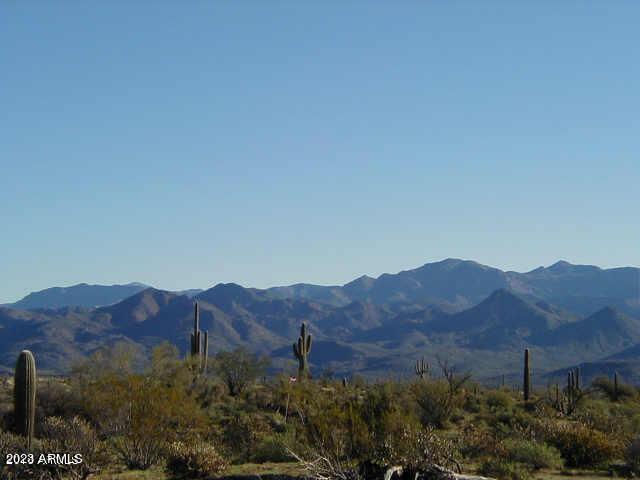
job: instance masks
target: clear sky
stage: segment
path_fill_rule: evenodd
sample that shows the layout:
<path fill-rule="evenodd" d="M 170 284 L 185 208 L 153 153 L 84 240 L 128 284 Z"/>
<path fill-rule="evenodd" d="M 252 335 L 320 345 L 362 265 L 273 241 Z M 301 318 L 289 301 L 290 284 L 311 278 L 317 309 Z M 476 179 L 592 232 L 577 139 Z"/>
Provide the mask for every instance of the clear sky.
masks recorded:
<path fill-rule="evenodd" d="M 560 259 L 603 266 L 640 265 L 640 119 L 640 2 L 634 1 L 387 1 L 209 1 L 205 2 L 95 1 L 34 1 L 0 3 L 0 302 L 14 301 L 31 291 L 82 282 L 111 284 L 139 281 L 168 289 L 207 287 L 221 281 L 259 287 L 301 282 L 338 285 L 363 274 L 394 272 L 448 257 L 466 258 L 507 269 L 528 270 Z"/>

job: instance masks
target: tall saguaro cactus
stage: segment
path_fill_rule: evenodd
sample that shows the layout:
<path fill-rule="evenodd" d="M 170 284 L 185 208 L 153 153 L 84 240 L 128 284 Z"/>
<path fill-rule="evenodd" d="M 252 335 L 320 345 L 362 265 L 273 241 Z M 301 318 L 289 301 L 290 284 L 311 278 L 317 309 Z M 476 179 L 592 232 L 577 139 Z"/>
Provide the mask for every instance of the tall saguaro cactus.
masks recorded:
<path fill-rule="evenodd" d="M 528 347 L 524 352 L 524 377 L 523 382 L 524 400 L 529 402 L 531 391 L 531 384 L 530 361 L 530 353 Z"/>
<path fill-rule="evenodd" d="M 16 363 L 14 383 L 14 412 L 16 429 L 17 433 L 27 438 L 27 448 L 31 449 L 34 431 L 37 376 L 34 356 L 29 350 L 23 350 L 20 354 Z"/>
<path fill-rule="evenodd" d="M 311 335 L 307 333 L 306 324 L 302 323 L 300 335 L 296 343 L 293 344 L 293 352 L 299 363 L 298 372 L 298 378 L 301 380 L 306 377 L 311 377 L 308 364 L 308 355 L 311 349 L 312 341 Z"/>
<path fill-rule="evenodd" d="M 194 330 L 191 336 L 191 357 L 195 360 L 197 369 L 201 372 L 205 372 L 207 367 L 208 353 L 208 331 L 201 332 L 200 327 L 199 306 L 196 301 L 194 309 Z"/>

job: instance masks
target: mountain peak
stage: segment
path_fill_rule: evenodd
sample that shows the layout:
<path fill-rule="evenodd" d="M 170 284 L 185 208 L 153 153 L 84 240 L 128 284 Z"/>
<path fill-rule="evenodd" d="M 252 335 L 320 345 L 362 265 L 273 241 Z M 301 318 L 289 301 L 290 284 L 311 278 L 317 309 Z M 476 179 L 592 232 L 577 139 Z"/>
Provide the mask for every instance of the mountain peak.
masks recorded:
<path fill-rule="evenodd" d="M 594 272 L 601 271 L 602 268 L 592 265 L 573 264 L 564 260 L 560 260 L 555 263 L 547 268 L 546 270 L 550 272 L 558 274 L 571 273 L 589 273 Z"/>
<path fill-rule="evenodd" d="M 615 330 L 631 337 L 635 333 L 640 334 L 640 325 L 637 320 L 624 314 L 611 306 L 606 306 L 584 319 L 580 324 L 584 326 L 583 330 L 590 329 L 599 329 L 604 332 L 611 333 Z"/>
<path fill-rule="evenodd" d="M 574 266 L 570 263 L 564 260 L 560 260 L 548 267 L 548 270 L 555 271 L 564 271 Z"/>
<path fill-rule="evenodd" d="M 107 307 L 103 307 L 98 310 L 111 314 L 112 318 L 117 319 L 123 318 L 129 316 L 137 322 L 143 321 L 157 314 L 161 309 L 165 307 L 175 298 L 180 296 L 174 293 L 149 287 L 123 300 L 118 303 Z"/>
<path fill-rule="evenodd" d="M 598 311 L 597 313 L 602 314 L 612 315 L 616 315 L 619 313 L 618 310 L 611 306 L 607 305 Z"/>
<path fill-rule="evenodd" d="M 445 266 L 454 266 L 464 262 L 466 261 L 461 259 L 450 257 L 447 258 L 440 261 L 426 263 L 425 265 L 429 265 L 431 264 Z"/>
<path fill-rule="evenodd" d="M 613 319 L 619 319 L 627 317 L 622 312 L 611 306 L 607 305 L 595 312 L 590 318 L 597 318 L 610 320 Z"/>
<path fill-rule="evenodd" d="M 164 303 L 168 299 L 177 296 L 175 293 L 163 290 L 157 289 L 153 287 L 148 287 L 143 290 L 136 293 L 112 306 L 115 307 L 118 305 L 128 303 L 137 303 L 142 301 L 146 301 L 149 299 L 160 300 Z"/>
<path fill-rule="evenodd" d="M 218 283 L 217 285 L 195 296 L 194 299 L 208 302 L 217 306 L 223 309 L 231 309 L 234 304 L 239 305 L 247 305 L 251 303 L 262 299 L 255 290 L 246 288 L 236 283 Z"/>
<path fill-rule="evenodd" d="M 363 284 L 363 283 L 367 284 L 372 282 L 376 279 L 372 277 L 367 275 L 363 275 L 359 277 L 346 284 L 345 285 L 345 286 L 357 284 Z"/>
<path fill-rule="evenodd" d="M 478 305 L 502 305 L 517 306 L 525 308 L 537 308 L 528 303 L 518 295 L 512 291 L 506 288 L 499 288 L 491 293 L 484 301 L 483 301 Z"/>
<path fill-rule="evenodd" d="M 487 268 L 487 267 L 475 261 L 456 258 L 450 257 L 440 261 L 426 263 L 418 268 L 433 268 L 452 269 L 456 268 L 460 266 L 465 266 L 483 268 Z"/>
<path fill-rule="evenodd" d="M 208 291 L 215 291 L 236 294 L 243 293 L 247 290 L 240 285 L 232 282 L 227 283 L 218 283 Z"/>
<path fill-rule="evenodd" d="M 352 293 L 357 292 L 361 293 L 368 290 L 375 284 L 376 280 L 375 278 L 365 275 L 363 275 L 346 284 L 343 287 L 347 292 Z"/>

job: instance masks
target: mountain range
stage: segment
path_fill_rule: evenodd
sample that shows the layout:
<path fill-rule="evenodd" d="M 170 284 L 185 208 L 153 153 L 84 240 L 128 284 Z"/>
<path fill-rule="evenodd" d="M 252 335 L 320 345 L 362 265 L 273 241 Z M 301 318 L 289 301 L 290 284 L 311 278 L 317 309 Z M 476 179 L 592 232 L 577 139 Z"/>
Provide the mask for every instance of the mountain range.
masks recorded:
<path fill-rule="evenodd" d="M 122 285 L 92 285 L 83 283 L 67 287 L 53 287 L 30 293 L 15 303 L 0 305 L 0 306 L 21 309 L 32 309 L 45 308 L 52 309 L 73 306 L 86 307 L 90 308 L 104 306 L 116 303 L 149 287 L 144 283 L 133 282 Z M 192 297 L 200 293 L 203 289 L 192 289 L 176 292 Z"/>
<path fill-rule="evenodd" d="M 504 374 L 519 378 L 523 347 L 531 349 L 535 379 L 540 385 L 572 366 L 583 365 L 586 378 L 615 369 L 631 381 L 640 382 L 640 269 L 631 267 L 608 269 L 560 262 L 524 273 L 506 271 L 465 260 L 449 259 L 393 274 L 384 274 L 376 278 L 364 276 L 338 287 L 302 284 L 264 289 L 247 288 L 234 284 L 219 284 L 206 290 L 169 292 L 138 284 L 100 286 L 83 284 L 63 289 L 57 288 L 36 292 L 13 304 L 0 307 L 0 367 L 11 368 L 19 351 L 25 347 L 35 351 L 41 370 L 64 373 L 79 359 L 103 345 L 126 340 L 144 351 L 167 339 L 186 352 L 194 301 L 199 302 L 202 328 L 209 331 L 211 352 L 242 346 L 271 357 L 275 368 L 295 370 L 289 349 L 302 322 L 307 322 L 316 340 L 309 359 L 316 374 L 328 368 L 340 375 L 361 374 L 367 376 L 409 375 L 415 358 L 424 354 L 436 370 L 436 357 L 448 359 L 460 369 L 471 370 L 477 378 L 490 382 Z"/>

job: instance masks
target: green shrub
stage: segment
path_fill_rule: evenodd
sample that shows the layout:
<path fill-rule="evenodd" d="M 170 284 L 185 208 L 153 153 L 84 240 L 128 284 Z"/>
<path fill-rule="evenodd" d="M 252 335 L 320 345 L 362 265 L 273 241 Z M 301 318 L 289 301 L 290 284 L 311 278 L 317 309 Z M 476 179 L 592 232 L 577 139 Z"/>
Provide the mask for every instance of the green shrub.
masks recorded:
<path fill-rule="evenodd" d="M 599 391 L 611 401 L 620 401 L 636 397 L 638 392 L 630 385 L 619 383 L 616 390 L 614 382 L 608 378 L 603 376 L 598 376 L 592 382 L 592 386 L 595 390 Z"/>
<path fill-rule="evenodd" d="M 399 424 L 393 429 L 389 429 L 383 441 L 377 445 L 373 457 L 367 460 L 373 463 L 378 462 L 382 466 L 399 465 L 411 471 L 422 471 L 427 467 L 435 464 L 451 469 L 456 468 L 459 464 L 459 449 L 455 443 L 438 432 L 432 427 L 423 427 L 419 425 Z"/>
<path fill-rule="evenodd" d="M 499 480 L 529 480 L 531 476 L 530 472 L 522 465 L 517 463 L 506 461 L 502 459 L 493 458 L 485 461 L 480 467 L 478 472 L 482 475 L 498 479 Z"/>
<path fill-rule="evenodd" d="M 461 454 L 466 458 L 499 457 L 505 455 L 504 447 L 504 443 L 498 439 L 494 432 L 483 425 L 470 424 L 464 429 L 461 437 L 462 441 L 460 448 Z"/>
<path fill-rule="evenodd" d="M 67 383 L 59 380 L 50 378 L 38 385 L 38 389 L 37 393 L 38 399 L 36 426 L 40 426 L 45 418 L 50 417 L 58 417 L 71 418 L 78 415 L 82 416 L 86 413 L 82 407 L 82 402 L 78 390 Z"/>
<path fill-rule="evenodd" d="M 82 384 L 84 406 L 99 429 L 99 434 L 110 439 L 111 444 L 124 464 L 131 469 L 146 469 L 162 460 L 169 444 L 182 438 L 187 434 L 196 434 L 206 429 L 206 420 L 203 412 L 195 399 L 186 390 L 151 377 L 136 375 L 107 374 Z"/>
<path fill-rule="evenodd" d="M 521 463 L 535 470 L 543 468 L 558 468 L 562 466 L 562 459 L 559 451 L 555 447 L 529 440 L 507 440 L 504 445 L 506 452 L 506 457 L 509 461 Z"/>
<path fill-rule="evenodd" d="M 475 393 L 466 395 L 463 405 L 464 410 L 470 413 L 479 413 L 482 411 L 483 403 L 483 399 L 480 393 Z"/>
<path fill-rule="evenodd" d="M 277 463 L 284 462 L 290 462 L 295 459 L 287 452 L 287 439 L 285 435 L 279 434 L 275 434 L 266 436 L 260 439 L 255 447 L 251 458 L 252 462 L 258 463 L 271 462 Z"/>
<path fill-rule="evenodd" d="M 629 443 L 640 429 L 638 422 L 640 411 L 640 404 L 629 402 L 613 402 L 603 399 L 590 399 L 583 404 L 580 411 L 573 415 L 575 419 L 593 429 L 598 430 L 606 434 L 611 438 L 619 439 L 622 443 Z"/>
<path fill-rule="evenodd" d="M 600 466 L 616 458 L 622 458 L 622 444 L 603 432 L 591 428 L 581 423 L 556 423 L 550 422 L 545 425 L 545 440 L 558 449 L 568 466 L 580 468 Z"/>
<path fill-rule="evenodd" d="M 514 409 L 513 411 L 506 411 L 502 410 L 495 414 L 493 418 L 488 418 L 487 421 L 492 427 L 495 433 L 499 437 L 509 437 L 514 435 L 521 436 L 526 435 L 526 432 L 530 431 L 533 425 L 536 421 L 535 417 L 530 413 L 526 411 L 518 409 Z"/>
<path fill-rule="evenodd" d="M 374 438 L 384 438 L 386 426 L 389 422 L 390 412 L 385 413 L 379 417 L 369 418 L 369 411 L 367 406 L 364 413 L 355 402 L 329 402 L 318 396 L 309 407 L 305 422 L 299 425 L 299 435 L 296 439 L 296 453 L 301 450 L 306 450 L 304 454 L 314 456 L 319 448 L 332 452 L 337 458 L 363 459 L 368 458 L 372 455 L 375 448 Z M 369 420 L 374 420 L 371 424 Z M 378 436 L 373 432 L 378 432 Z"/>
<path fill-rule="evenodd" d="M 198 441 L 186 443 L 182 442 L 173 442 L 168 451 L 166 468 L 167 472 L 178 478 L 192 478 L 194 479 L 207 478 L 222 472 L 228 465 L 225 461 L 211 444 L 198 440 Z"/>
<path fill-rule="evenodd" d="M 92 428 L 84 421 L 76 417 L 68 420 L 57 417 L 51 417 L 46 419 L 42 428 L 44 438 L 34 440 L 31 450 L 27 450 L 25 439 L 21 437 L 8 432 L 0 432 L 0 455 L 2 459 L 0 466 L 0 477 L 4 480 L 56 480 L 60 479 L 73 480 L 85 479 L 92 473 L 98 472 L 108 461 L 102 443 L 97 438 Z M 67 462 L 61 462 L 53 464 L 38 464 L 41 455 L 53 454 L 68 454 Z M 19 463 L 6 464 L 7 454 L 32 455 L 32 463 Z M 75 463 L 77 453 L 82 456 L 82 462 Z"/>
<path fill-rule="evenodd" d="M 464 397 L 460 394 L 451 391 L 447 383 L 442 380 L 423 382 L 414 383 L 411 388 L 413 394 L 421 412 L 421 419 L 424 426 L 434 426 L 438 428 L 444 428 L 449 422 L 454 412 L 463 405 Z"/>
<path fill-rule="evenodd" d="M 238 412 L 222 420 L 222 440 L 225 453 L 233 464 L 244 463 L 249 461 L 256 450 L 262 438 L 272 433 L 271 427 L 267 420 L 261 414 L 243 414 Z"/>
<path fill-rule="evenodd" d="M 49 417 L 44 420 L 41 433 L 46 440 L 46 446 L 49 452 L 79 454 L 83 457 L 81 463 L 68 465 L 62 464 L 57 466 L 56 471 L 65 478 L 84 479 L 89 475 L 99 472 L 109 461 L 104 443 L 100 440 L 92 427 L 84 420 L 78 417 L 67 419 L 59 417 Z"/>
<path fill-rule="evenodd" d="M 256 355 L 241 347 L 229 352 L 222 351 L 217 354 L 214 361 L 216 371 L 226 385 L 231 396 L 236 396 L 240 394 L 259 377 L 264 374 L 269 365 L 269 359 L 256 356 Z"/>
<path fill-rule="evenodd" d="M 486 403 L 489 408 L 493 411 L 510 411 L 515 405 L 515 401 L 511 395 L 507 392 L 500 390 L 493 391 L 489 391 L 486 396 Z"/>
<path fill-rule="evenodd" d="M 627 464 L 631 470 L 637 473 L 640 473 L 640 437 L 638 437 L 631 441 L 631 442 L 628 446 L 625 453 L 625 459 Z"/>
<path fill-rule="evenodd" d="M 38 465 L 19 462 L 10 464 L 6 464 L 7 454 L 33 454 L 36 459 L 44 450 L 40 441 L 34 439 L 31 451 L 27 450 L 25 438 L 8 432 L 0 432 L 0 453 L 2 460 L 0 463 L 0 477 L 4 480 L 17 480 L 48 479 L 52 477 Z"/>

